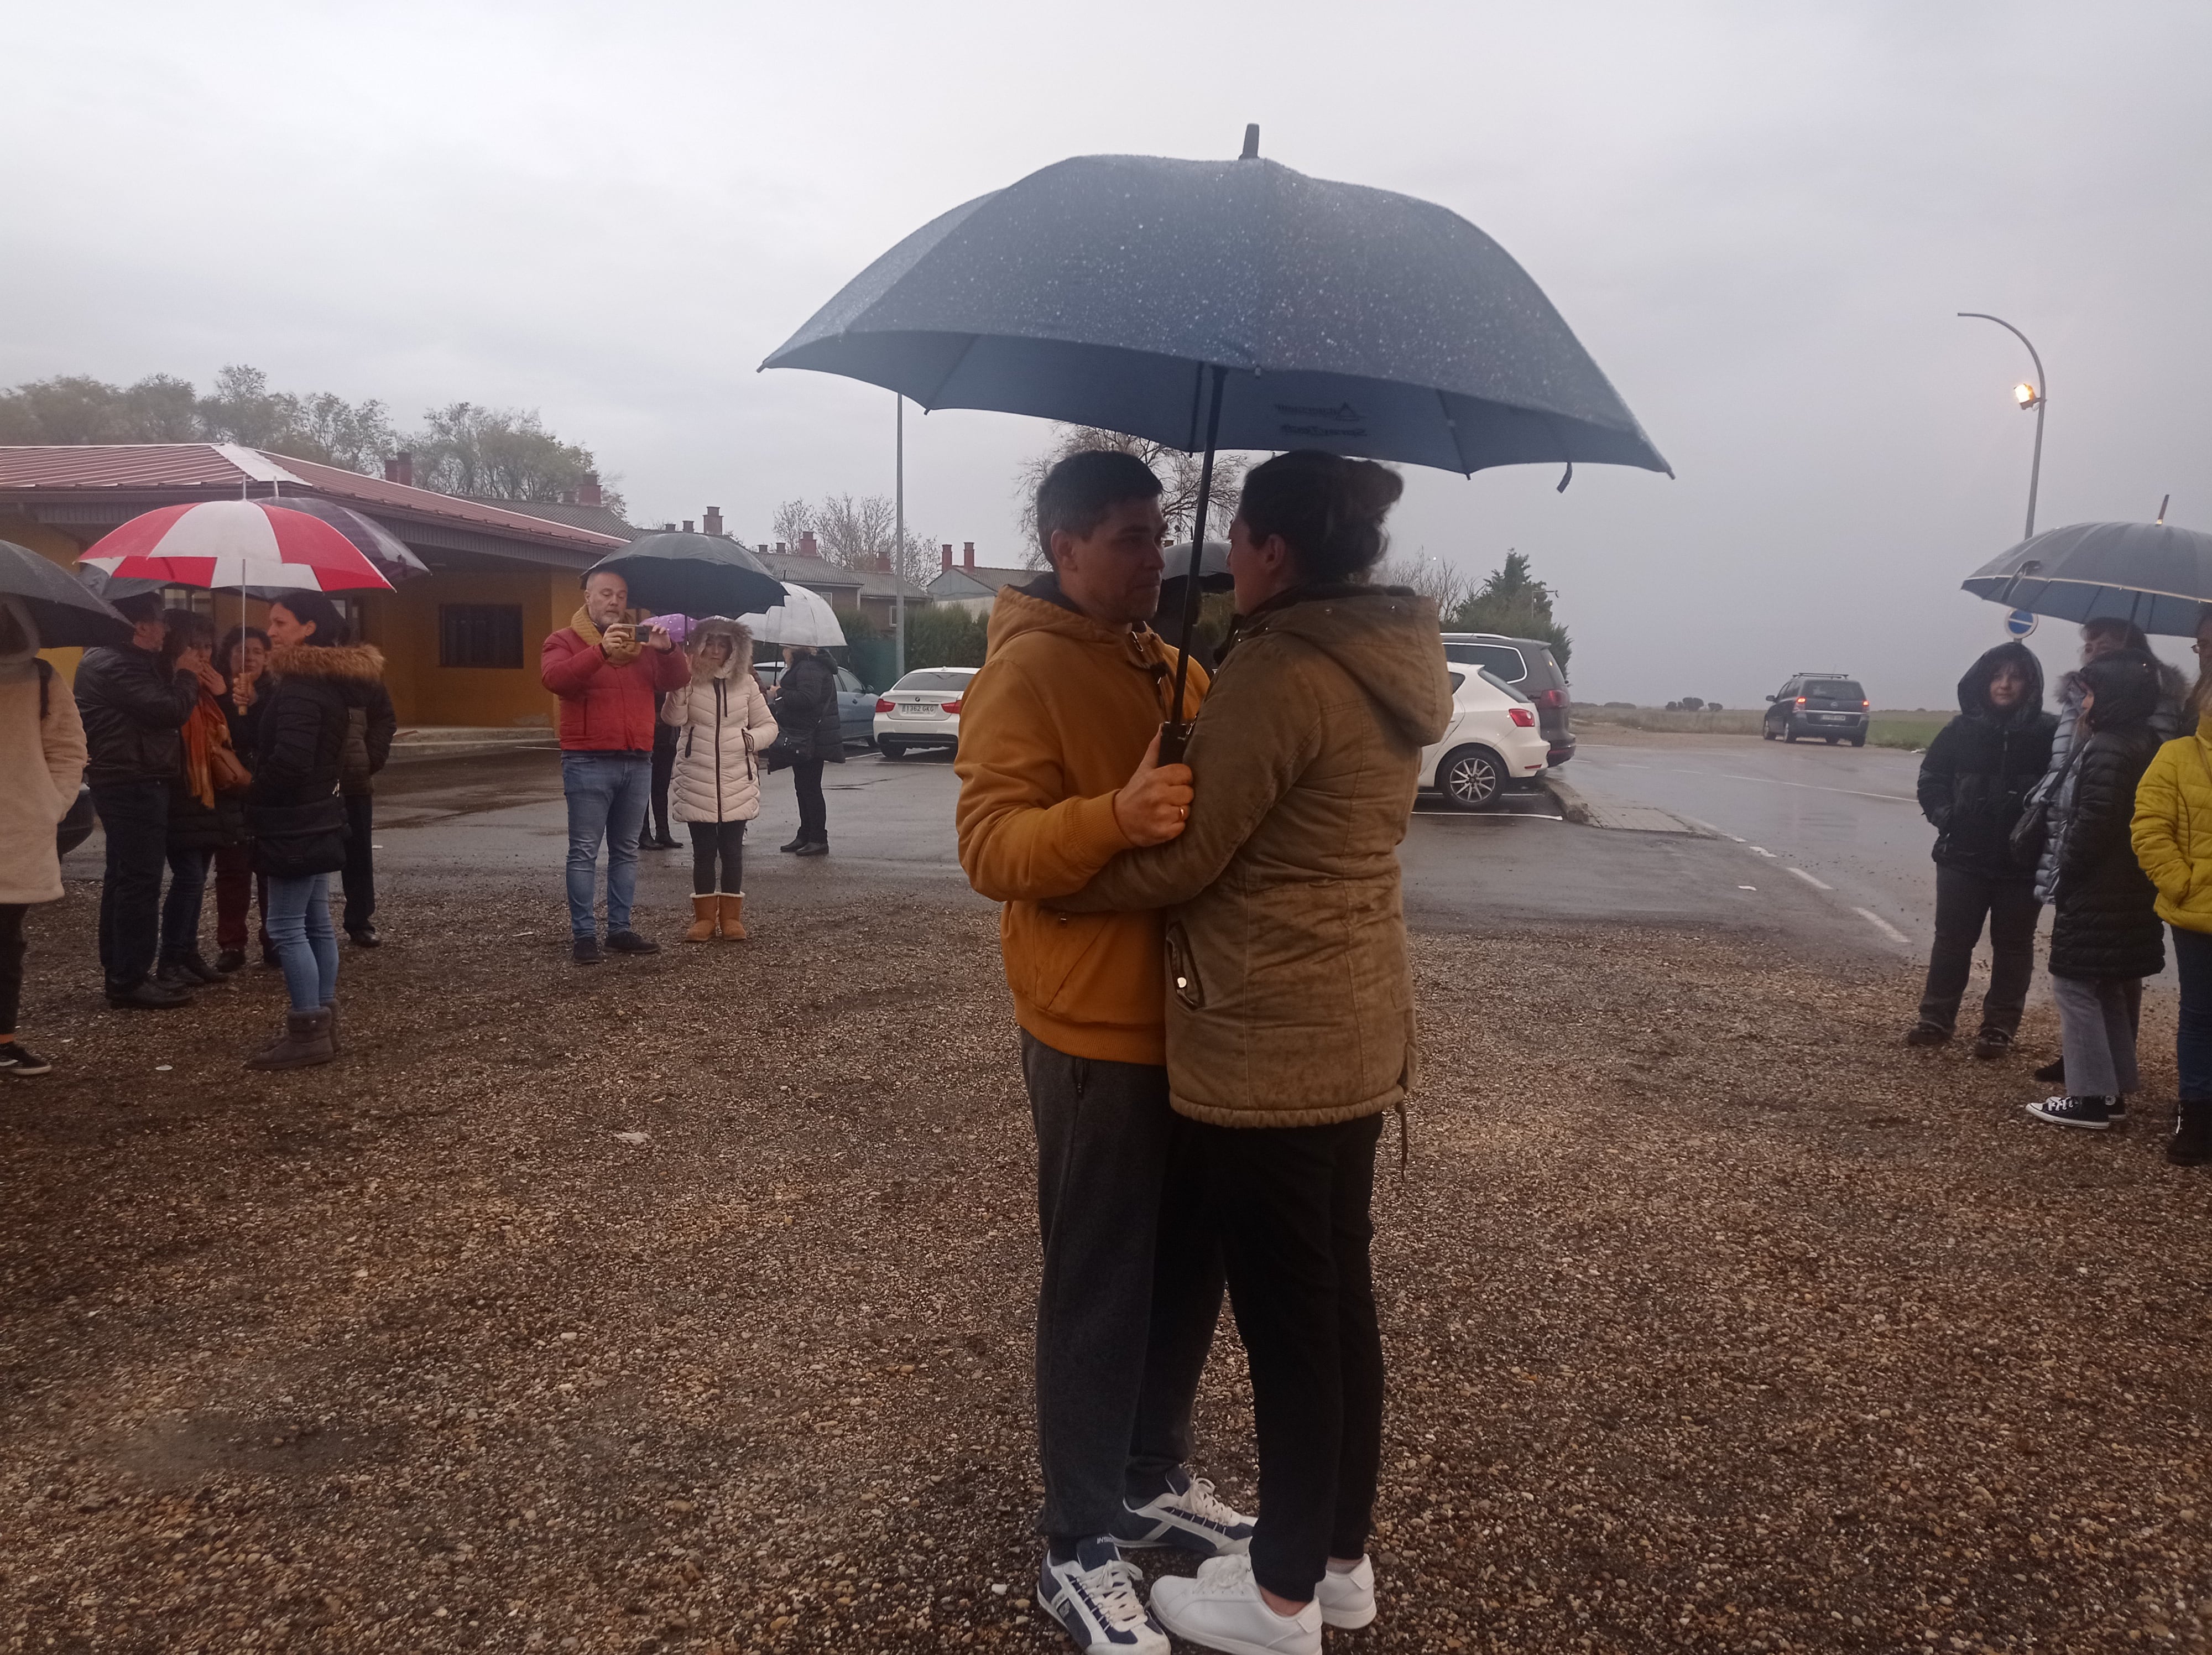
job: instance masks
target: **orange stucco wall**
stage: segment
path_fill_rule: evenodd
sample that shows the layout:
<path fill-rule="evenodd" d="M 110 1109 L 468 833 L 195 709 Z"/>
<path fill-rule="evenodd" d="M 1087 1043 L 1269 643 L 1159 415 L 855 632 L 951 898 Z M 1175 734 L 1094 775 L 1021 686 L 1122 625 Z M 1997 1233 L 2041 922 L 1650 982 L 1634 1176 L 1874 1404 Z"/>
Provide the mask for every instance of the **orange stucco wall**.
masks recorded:
<path fill-rule="evenodd" d="M 402 724 L 550 727 L 556 722 L 557 702 L 539 683 L 537 653 L 544 636 L 572 615 L 578 601 L 574 574 L 520 566 L 514 573 L 437 574 L 405 582 L 395 593 L 366 595 L 360 604 L 363 635 L 386 655 L 386 682 Z M 442 604 L 510 604 L 522 609 L 523 664 L 519 669 L 440 667 L 438 607 Z"/>

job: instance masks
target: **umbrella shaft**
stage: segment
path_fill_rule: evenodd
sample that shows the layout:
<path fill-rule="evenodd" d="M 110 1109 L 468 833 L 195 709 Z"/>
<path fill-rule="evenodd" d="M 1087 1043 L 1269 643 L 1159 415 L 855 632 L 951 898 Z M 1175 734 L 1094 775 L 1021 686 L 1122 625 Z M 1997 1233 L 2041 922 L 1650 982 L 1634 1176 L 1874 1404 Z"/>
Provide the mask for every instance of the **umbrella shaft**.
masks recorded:
<path fill-rule="evenodd" d="M 1206 440 L 1190 543 L 1191 553 L 1184 585 L 1182 614 L 1170 718 L 1162 729 L 1160 759 L 1163 764 L 1181 763 L 1191 726 L 1183 719 L 1186 685 L 1191 648 L 1199 617 L 1206 530 L 1226 368 L 1218 365 L 1212 368 L 1212 382 Z"/>

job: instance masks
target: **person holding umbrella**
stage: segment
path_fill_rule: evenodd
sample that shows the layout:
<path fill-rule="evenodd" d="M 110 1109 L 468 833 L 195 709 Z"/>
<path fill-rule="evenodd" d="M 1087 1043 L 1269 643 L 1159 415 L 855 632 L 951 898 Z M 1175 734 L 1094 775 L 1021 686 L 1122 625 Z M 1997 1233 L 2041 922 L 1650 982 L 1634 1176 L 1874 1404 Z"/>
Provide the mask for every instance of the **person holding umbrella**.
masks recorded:
<path fill-rule="evenodd" d="M 63 894 L 55 829 L 76 799 L 87 758 L 86 741 L 76 704 L 49 664 L 38 658 L 40 631 L 31 607 L 20 595 L 0 595 L 0 771 L 12 779 L 0 792 L 0 1075 L 29 1077 L 48 1074 L 52 1065 L 17 1037 L 26 947 L 24 924 L 29 905 L 58 900 Z"/>

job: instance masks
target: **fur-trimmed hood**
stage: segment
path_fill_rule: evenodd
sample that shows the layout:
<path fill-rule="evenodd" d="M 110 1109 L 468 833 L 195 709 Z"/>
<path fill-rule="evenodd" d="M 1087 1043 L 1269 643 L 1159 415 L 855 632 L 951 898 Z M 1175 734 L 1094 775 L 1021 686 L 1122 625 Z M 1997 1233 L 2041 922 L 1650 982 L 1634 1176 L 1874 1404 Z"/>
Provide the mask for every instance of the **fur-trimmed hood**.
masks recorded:
<path fill-rule="evenodd" d="M 728 660 L 713 672 L 712 676 L 727 679 L 742 672 L 750 673 L 753 662 L 753 639 L 749 629 L 738 621 L 715 616 L 699 622 L 692 630 L 684 646 L 694 664 L 695 676 L 703 656 L 706 642 L 719 636 L 731 641 L 732 648 Z"/>
<path fill-rule="evenodd" d="M 270 656 L 270 670 L 278 677 L 321 678 L 368 683 L 380 680 L 386 661 L 380 651 L 373 646 L 363 644 L 331 646 L 295 645 L 274 649 Z"/>

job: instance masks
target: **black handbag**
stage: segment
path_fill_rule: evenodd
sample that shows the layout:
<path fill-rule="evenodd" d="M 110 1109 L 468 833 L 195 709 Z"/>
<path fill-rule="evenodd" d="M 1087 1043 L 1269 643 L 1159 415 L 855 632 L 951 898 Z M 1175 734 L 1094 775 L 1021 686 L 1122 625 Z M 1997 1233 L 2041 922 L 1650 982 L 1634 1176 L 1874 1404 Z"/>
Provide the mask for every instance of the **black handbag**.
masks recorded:
<path fill-rule="evenodd" d="M 326 798 L 300 806 L 257 807 L 251 812 L 256 870 L 272 879 L 292 879 L 342 871 L 344 865 L 349 830 L 343 800 L 336 792 Z"/>

